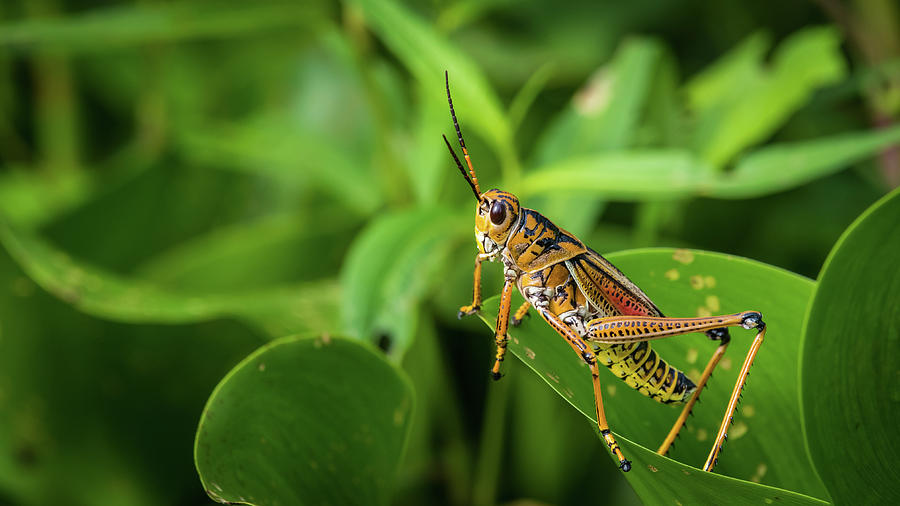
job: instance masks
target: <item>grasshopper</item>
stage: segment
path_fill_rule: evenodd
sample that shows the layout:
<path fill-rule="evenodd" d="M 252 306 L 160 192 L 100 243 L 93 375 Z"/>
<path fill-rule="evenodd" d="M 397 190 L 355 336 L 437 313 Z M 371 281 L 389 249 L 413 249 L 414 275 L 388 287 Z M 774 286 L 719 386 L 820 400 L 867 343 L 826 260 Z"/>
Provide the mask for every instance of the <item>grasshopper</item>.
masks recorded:
<path fill-rule="evenodd" d="M 494 188 L 482 193 L 454 111 L 448 77 L 445 72 L 447 99 L 458 140 L 468 171 L 463 166 L 445 135 L 444 141 L 459 170 L 470 186 L 476 199 L 475 234 L 478 252 L 475 258 L 473 297 L 471 304 L 460 308 L 459 317 L 476 313 L 481 305 L 481 267 L 483 261 L 501 260 L 505 277 L 495 329 L 496 354 L 491 374 L 495 380 L 500 378 L 500 368 L 508 347 L 508 324 L 518 325 L 531 308 L 564 339 L 590 368 L 599 431 L 622 471 L 629 472 L 631 466 L 616 442 L 606 419 L 601 390 L 599 366 L 604 365 L 631 387 L 660 403 L 685 405 L 657 452 L 663 456 L 669 450 L 730 342 L 729 326 L 757 329 L 757 334 L 743 363 L 713 445 L 703 467 L 710 472 L 716 464 L 752 363 L 764 339 L 766 326 L 759 311 L 746 311 L 728 315 L 693 318 L 670 318 L 665 316 L 646 294 L 610 262 L 535 210 L 521 207 L 516 195 Z M 708 338 L 719 343 L 697 383 L 664 360 L 651 348 L 650 341 L 694 332 L 704 332 Z M 518 288 L 526 302 L 510 316 L 513 286 Z"/>

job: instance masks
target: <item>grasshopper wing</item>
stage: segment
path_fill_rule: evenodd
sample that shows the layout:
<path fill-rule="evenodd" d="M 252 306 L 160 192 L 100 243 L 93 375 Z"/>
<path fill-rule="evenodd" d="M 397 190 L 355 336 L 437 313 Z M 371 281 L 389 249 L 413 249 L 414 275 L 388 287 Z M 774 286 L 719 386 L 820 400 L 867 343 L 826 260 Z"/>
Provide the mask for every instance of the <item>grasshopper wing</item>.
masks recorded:
<path fill-rule="evenodd" d="M 581 290 L 592 304 L 607 316 L 626 315 L 640 315 L 658 317 L 665 316 L 643 291 L 610 262 L 589 247 L 586 252 L 580 254 L 566 261 L 566 265 Z"/>

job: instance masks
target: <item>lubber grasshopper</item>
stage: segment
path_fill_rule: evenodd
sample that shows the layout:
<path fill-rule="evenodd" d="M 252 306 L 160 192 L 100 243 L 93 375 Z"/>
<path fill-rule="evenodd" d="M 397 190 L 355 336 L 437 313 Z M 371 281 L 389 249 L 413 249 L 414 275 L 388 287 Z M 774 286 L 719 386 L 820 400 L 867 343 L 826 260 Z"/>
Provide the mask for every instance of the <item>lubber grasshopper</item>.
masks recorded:
<path fill-rule="evenodd" d="M 737 379 L 714 443 L 703 468 L 709 472 L 715 466 L 751 365 L 765 335 L 765 324 L 759 311 L 747 311 L 728 315 L 696 318 L 667 318 L 647 295 L 611 263 L 535 210 L 521 207 L 516 196 L 494 188 L 482 193 L 453 108 L 448 79 L 445 73 L 447 97 L 453 122 L 468 171 L 463 166 L 445 135 L 444 140 L 459 170 L 471 187 L 476 199 L 475 230 L 478 253 L 475 259 L 473 301 L 459 310 L 460 317 L 478 312 L 481 302 L 481 265 L 484 260 L 502 260 L 505 277 L 495 329 L 496 355 L 491 374 L 497 380 L 507 348 L 513 285 L 517 287 L 527 301 L 513 314 L 511 323 L 516 326 L 532 307 L 575 351 L 589 365 L 592 376 L 597 421 L 601 434 L 623 471 L 630 471 L 631 465 L 618 446 L 606 420 L 601 391 L 599 365 L 604 365 L 631 387 L 661 403 L 685 405 L 657 452 L 664 455 L 669 449 L 730 342 L 728 327 L 756 328 L 757 332 Z M 696 384 L 681 371 L 671 366 L 652 349 L 649 341 L 694 332 L 702 332 L 719 344 Z"/>

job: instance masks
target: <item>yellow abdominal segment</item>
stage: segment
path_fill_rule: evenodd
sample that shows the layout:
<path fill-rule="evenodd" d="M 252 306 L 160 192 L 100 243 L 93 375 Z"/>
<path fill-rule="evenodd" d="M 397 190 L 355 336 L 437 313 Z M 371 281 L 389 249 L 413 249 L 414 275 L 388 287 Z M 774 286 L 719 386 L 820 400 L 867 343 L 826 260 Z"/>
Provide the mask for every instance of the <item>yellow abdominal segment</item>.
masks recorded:
<path fill-rule="evenodd" d="M 684 403 L 696 389 L 696 385 L 679 370 L 671 366 L 652 349 L 649 341 L 621 344 L 593 344 L 598 362 L 606 366 L 618 377 L 624 380 L 626 384 L 658 402 L 669 404 Z"/>

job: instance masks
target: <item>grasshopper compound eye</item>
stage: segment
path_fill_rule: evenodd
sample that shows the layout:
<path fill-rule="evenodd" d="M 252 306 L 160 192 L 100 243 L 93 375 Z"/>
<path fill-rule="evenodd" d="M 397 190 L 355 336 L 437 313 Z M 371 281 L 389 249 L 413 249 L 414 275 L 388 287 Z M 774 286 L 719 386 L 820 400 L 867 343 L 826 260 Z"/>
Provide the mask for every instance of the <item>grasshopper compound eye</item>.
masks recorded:
<path fill-rule="evenodd" d="M 500 200 L 496 200 L 492 205 L 490 211 L 490 218 L 492 223 L 496 225 L 502 224 L 505 219 L 506 215 L 505 207 Z"/>

